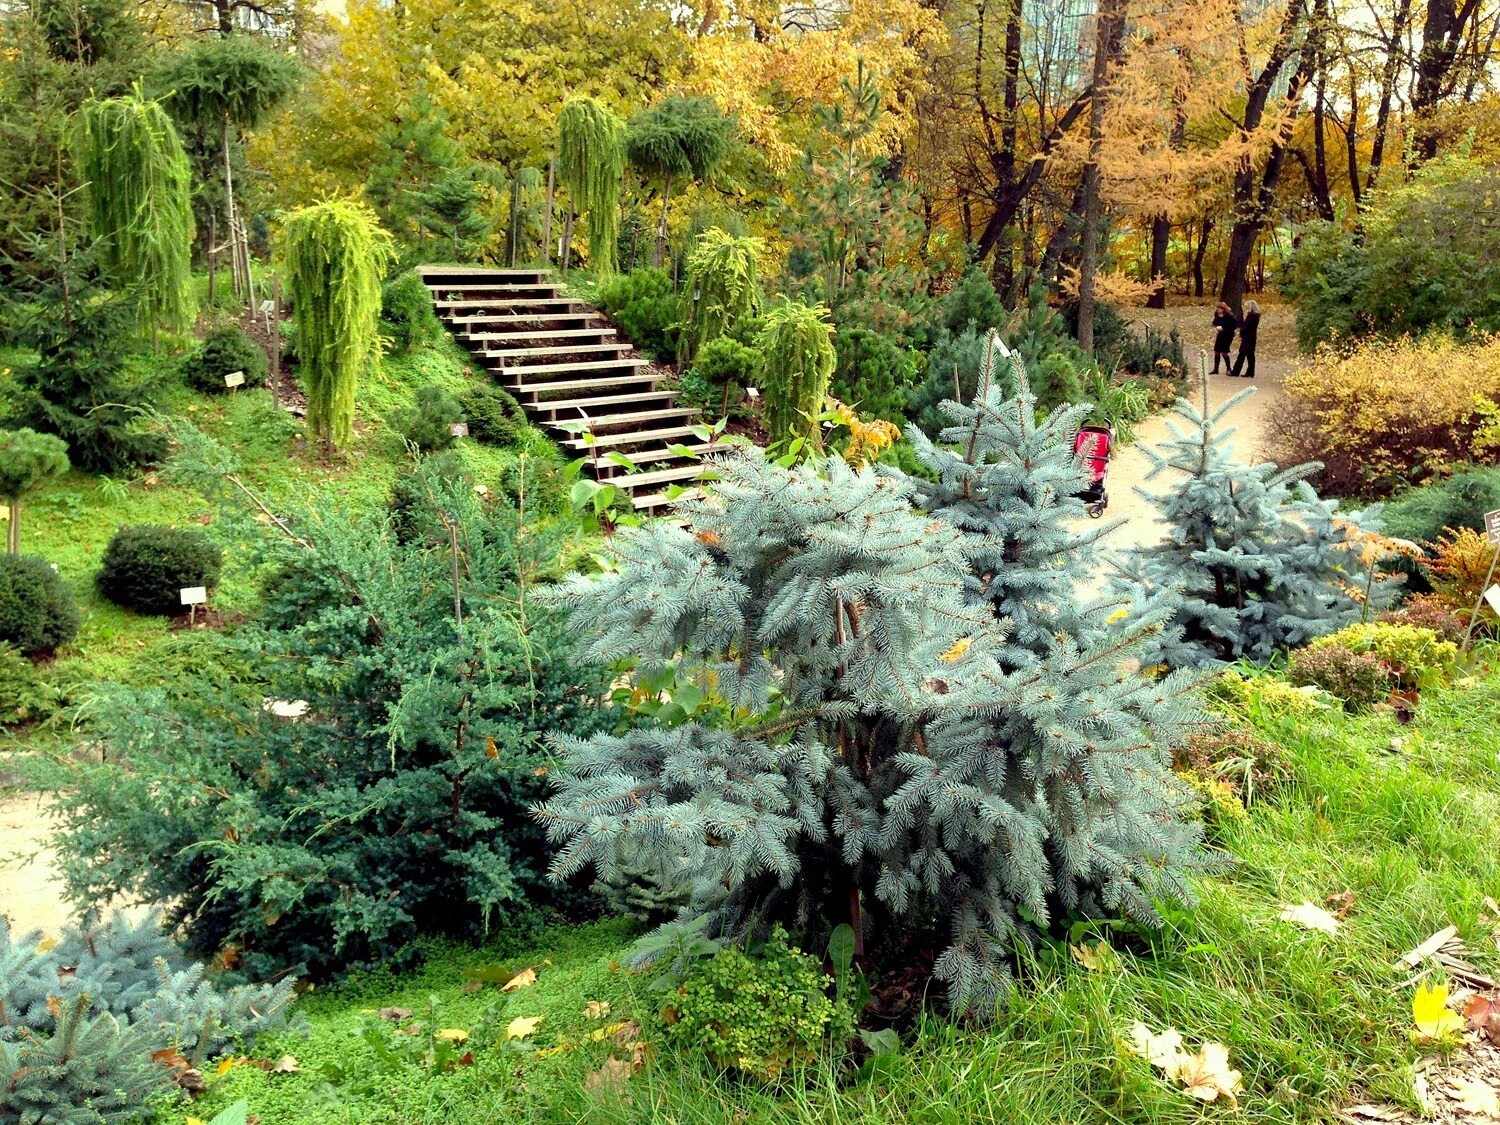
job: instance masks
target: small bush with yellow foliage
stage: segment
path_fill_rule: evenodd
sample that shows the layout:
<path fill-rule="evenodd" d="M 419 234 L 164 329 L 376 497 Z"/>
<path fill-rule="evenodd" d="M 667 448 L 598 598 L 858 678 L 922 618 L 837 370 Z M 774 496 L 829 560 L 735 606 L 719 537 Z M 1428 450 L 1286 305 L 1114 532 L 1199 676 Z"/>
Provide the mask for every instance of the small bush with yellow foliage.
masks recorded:
<path fill-rule="evenodd" d="M 1416 690 L 1444 678 L 1457 660 L 1457 647 L 1450 641 L 1441 640 L 1432 630 L 1406 624 L 1368 622 L 1349 626 L 1334 633 L 1317 639 L 1307 647 L 1313 651 L 1341 648 L 1353 653 L 1374 655 L 1390 668 L 1398 687 L 1404 690 Z"/>

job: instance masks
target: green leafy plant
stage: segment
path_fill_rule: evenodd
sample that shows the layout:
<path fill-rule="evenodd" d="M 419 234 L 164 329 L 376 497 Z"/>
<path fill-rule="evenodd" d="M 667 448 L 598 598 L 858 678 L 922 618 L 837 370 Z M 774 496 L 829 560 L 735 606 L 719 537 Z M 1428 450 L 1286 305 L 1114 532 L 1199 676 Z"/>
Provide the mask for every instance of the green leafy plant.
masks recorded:
<path fill-rule="evenodd" d="M 618 325 L 628 340 L 641 350 L 659 359 L 666 359 L 675 354 L 680 326 L 681 304 L 668 272 L 658 269 L 646 269 L 616 278 L 601 285 L 597 294 L 598 305 Z"/>
<path fill-rule="evenodd" d="M 7 645 L 0 644 L 0 727 L 15 726 L 28 723 L 44 721 L 57 712 L 62 700 L 62 693 L 45 679 L 34 663 Z"/>
<path fill-rule="evenodd" d="M 47 478 L 66 473 L 70 467 L 66 443 L 54 436 L 24 429 L 0 431 L 0 501 L 8 507 L 7 549 L 10 554 L 18 553 L 20 545 L 20 517 L 22 497 Z"/>
<path fill-rule="evenodd" d="M 778 1080 L 787 1070 L 816 1059 L 827 1050 L 842 1051 L 855 1032 L 851 1006 L 837 1003 L 829 995 L 829 980 L 819 961 L 790 945 L 786 931 L 775 927 L 766 942 L 749 953 L 736 947 L 724 950 L 690 968 L 672 1001 L 667 1029 L 669 1041 L 683 1048 L 703 1051 L 716 1065 L 767 1081 Z"/>
<path fill-rule="evenodd" d="M 132 525 L 119 528 L 106 547 L 95 582 L 100 594 L 113 603 L 142 614 L 170 615 L 182 612 L 180 590 L 193 587 L 214 587 L 218 582 L 223 552 L 196 528 L 173 528 L 160 525 Z"/>
<path fill-rule="evenodd" d="M 758 274 L 758 259 L 764 251 L 761 240 L 748 236 L 735 237 L 715 227 L 702 233 L 687 259 L 687 282 L 689 295 L 686 320 L 679 338 L 679 363 L 692 363 L 702 347 L 732 331 L 739 320 L 757 315 L 761 304 Z"/>
<path fill-rule="evenodd" d="M 1312 650 L 1343 648 L 1355 653 L 1373 655 L 1386 664 L 1402 689 L 1415 690 L 1429 685 L 1445 676 L 1456 663 L 1457 645 L 1440 639 L 1432 630 L 1413 625 L 1362 621 L 1315 640 L 1308 647 Z"/>
<path fill-rule="evenodd" d="M 430 291 L 419 274 L 408 269 L 385 281 L 381 288 L 380 331 L 391 341 L 392 351 L 397 354 L 408 352 L 413 348 L 440 338 L 443 327 L 436 314 Z"/>
<path fill-rule="evenodd" d="M 405 439 L 422 452 L 439 451 L 452 447 L 456 439 L 451 427 L 465 419 L 463 408 L 458 399 L 439 384 L 430 384 L 416 390 L 412 406 L 397 413 L 396 423 Z"/>
<path fill-rule="evenodd" d="M 225 376 L 236 371 L 244 372 L 244 386 L 252 387 L 264 384 L 268 371 L 268 359 L 264 350 L 251 340 L 239 324 L 230 322 L 211 329 L 192 352 L 184 359 L 181 369 L 184 380 L 191 388 L 204 393 L 222 393 L 226 391 Z"/>
<path fill-rule="evenodd" d="M 857 408 L 862 416 L 891 420 L 901 418 L 908 387 L 914 382 L 916 367 L 912 353 L 905 351 L 891 338 L 860 325 L 840 325 L 836 332 L 834 343 L 837 359 L 835 369 L 830 378 L 829 392 L 835 398 Z"/>
<path fill-rule="evenodd" d="M 488 382 L 476 382 L 459 393 L 457 400 L 469 427 L 469 436 L 477 441 L 494 446 L 508 446 L 514 443 L 526 421 L 524 414 L 518 403 L 505 389 Z"/>
<path fill-rule="evenodd" d="M 686 397 L 719 414 L 732 413 L 745 389 L 758 380 L 763 360 L 758 350 L 729 336 L 722 336 L 703 346 L 699 351 L 693 366 L 683 377 L 683 392 Z"/>
<path fill-rule="evenodd" d="M 71 592 L 52 565 L 41 557 L 7 554 L 0 557 L 0 644 L 11 646 L 25 654 L 47 654 L 76 637 L 81 621 L 80 614 Z"/>
<path fill-rule="evenodd" d="M 772 442 L 786 442 L 799 437 L 815 442 L 817 435 L 816 415 L 821 411 L 837 359 L 831 339 L 832 330 L 827 307 L 787 302 L 770 310 L 758 344 L 762 355 L 762 381 L 764 385 L 766 425 Z"/>
<path fill-rule="evenodd" d="M 1467 613 L 1472 610 L 1472 604 L 1459 611 L 1446 599 L 1438 595 L 1426 594 L 1410 598 L 1395 609 L 1377 615 L 1376 621 L 1381 623 L 1404 624 L 1430 630 L 1442 640 L 1458 644 L 1462 643 L 1466 632 Z"/>

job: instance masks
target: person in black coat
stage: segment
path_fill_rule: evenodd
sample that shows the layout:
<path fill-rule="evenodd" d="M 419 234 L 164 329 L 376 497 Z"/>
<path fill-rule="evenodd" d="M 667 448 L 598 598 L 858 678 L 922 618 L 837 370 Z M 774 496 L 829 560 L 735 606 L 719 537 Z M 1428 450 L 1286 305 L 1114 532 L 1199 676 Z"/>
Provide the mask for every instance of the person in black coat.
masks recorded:
<path fill-rule="evenodd" d="M 1240 324 L 1240 347 L 1233 368 L 1230 372 L 1231 376 L 1240 377 L 1244 367 L 1244 376 L 1253 379 L 1255 375 L 1255 355 L 1258 330 L 1261 314 L 1257 301 L 1252 300 L 1245 303 L 1244 316 Z"/>
<path fill-rule="evenodd" d="M 1231 371 L 1230 351 L 1238 322 L 1234 314 L 1226 303 L 1221 301 L 1216 307 L 1212 322 L 1216 332 L 1214 340 L 1214 364 L 1212 374 L 1218 374 L 1221 358 L 1226 374 Z"/>

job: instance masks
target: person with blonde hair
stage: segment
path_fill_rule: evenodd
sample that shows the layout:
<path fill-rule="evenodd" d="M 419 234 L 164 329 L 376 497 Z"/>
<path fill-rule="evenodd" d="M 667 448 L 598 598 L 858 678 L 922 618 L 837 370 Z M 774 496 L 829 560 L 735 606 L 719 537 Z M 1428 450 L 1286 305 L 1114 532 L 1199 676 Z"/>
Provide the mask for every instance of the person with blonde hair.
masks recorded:
<path fill-rule="evenodd" d="M 1244 368 L 1244 377 L 1254 378 L 1256 345 L 1261 312 L 1258 303 L 1254 300 L 1245 302 L 1244 313 L 1239 326 L 1240 344 L 1233 368 L 1229 373 L 1232 377 L 1240 377 Z"/>
<path fill-rule="evenodd" d="M 1227 303 L 1221 300 L 1217 305 L 1211 322 L 1215 330 L 1214 345 L 1214 362 L 1212 374 L 1218 375 L 1221 359 L 1227 375 L 1231 370 L 1230 351 L 1238 323 L 1237 319 Z"/>

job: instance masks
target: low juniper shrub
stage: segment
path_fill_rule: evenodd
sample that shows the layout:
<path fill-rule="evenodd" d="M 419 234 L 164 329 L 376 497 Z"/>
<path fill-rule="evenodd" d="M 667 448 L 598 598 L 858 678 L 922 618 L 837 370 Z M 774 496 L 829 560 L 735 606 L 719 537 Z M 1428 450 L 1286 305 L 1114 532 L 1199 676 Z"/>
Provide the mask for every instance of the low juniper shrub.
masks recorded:
<path fill-rule="evenodd" d="M 39 556 L 0 555 L 0 645 L 8 645 L 25 654 L 47 654 L 73 639 L 81 624 L 79 611 L 70 590 L 50 563 Z"/>
<path fill-rule="evenodd" d="M 183 611 L 180 594 L 183 588 L 216 586 L 222 565 L 222 551 L 203 532 L 193 528 L 175 528 L 159 525 L 145 524 L 120 527 L 107 545 L 96 580 L 97 589 L 109 602 L 142 614 L 171 615 Z"/>
<path fill-rule="evenodd" d="M 457 401 L 468 424 L 470 438 L 483 443 L 498 446 L 508 446 L 514 443 L 525 420 L 524 414 L 515 399 L 503 388 L 487 382 L 477 382 L 457 395 Z"/>
<path fill-rule="evenodd" d="M 438 451 L 451 448 L 456 439 L 451 426 L 464 420 L 464 411 L 458 399 L 440 385 L 431 384 L 417 389 L 412 406 L 402 411 L 398 416 L 397 423 L 405 439 L 421 451 Z"/>
<path fill-rule="evenodd" d="M 47 681 L 34 663 L 12 648 L 0 644 L 0 727 L 16 726 L 46 720 L 56 712 L 61 702 L 61 693 Z"/>
<path fill-rule="evenodd" d="M 382 288 L 382 305 L 380 317 L 381 334 L 390 340 L 392 351 L 399 355 L 420 344 L 432 341 L 440 336 L 442 328 L 435 311 L 431 294 L 426 285 L 415 271 L 406 271 L 385 282 Z"/>
<path fill-rule="evenodd" d="M 238 323 L 229 322 L 209 331 L 183 362 L 181 369 L 183 379 L 192 389 L 205 393 L 221 393 L 227 390 L 225 377 L 236 371 L 243 372 L 245 387 L 259 386 L 265 382 L 268 370 L 268 361 L 265 351 L 251 339 Z"/>

